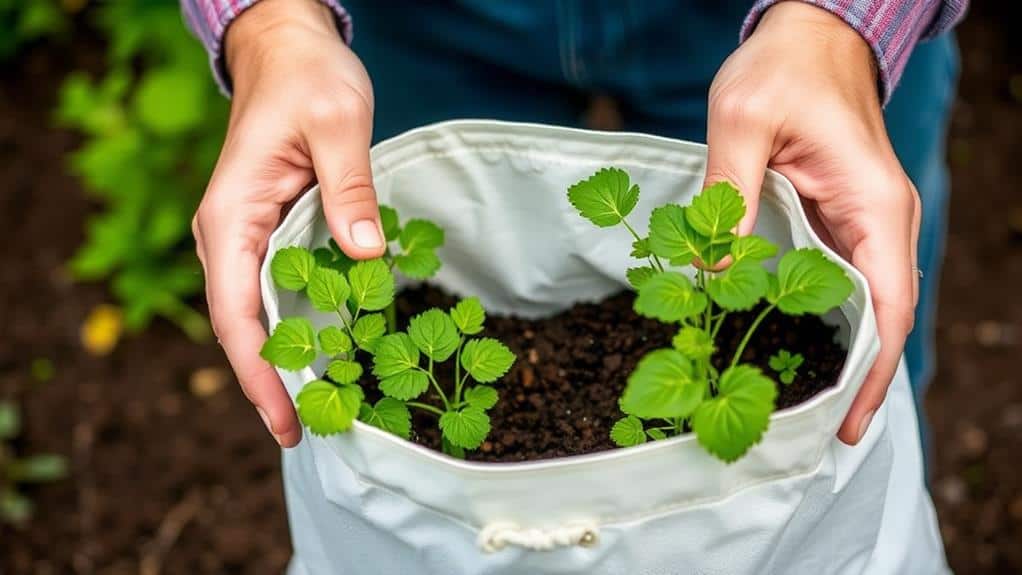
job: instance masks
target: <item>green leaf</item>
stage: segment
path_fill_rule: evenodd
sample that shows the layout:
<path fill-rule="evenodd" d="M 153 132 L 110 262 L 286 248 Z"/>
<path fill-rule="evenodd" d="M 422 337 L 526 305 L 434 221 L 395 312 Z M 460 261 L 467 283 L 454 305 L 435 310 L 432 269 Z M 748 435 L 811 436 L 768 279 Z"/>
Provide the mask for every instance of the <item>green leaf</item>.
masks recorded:
<path fill-rule="evenodd" d="M 663 272 L 654 275 L 643 283 L 639 289 L 634 304 L 635 311 L 641 315 L 665 322 L 677 322 L 701 313 L 706 308 L 707 302 L 706 295 L 693 289 L 691 282 L 686 276 L 677 272 Z"/>
<path fill-rule="evenodd" d="M 278 287 L 293 291 L 299 291 L 305 288 L 309 281 L 315 265 L 315 259 L 311 252 L 302 247 L 294 246 L 279 250 L 272 258 L 270 268 L 271 276 Z"/>
<path fill-rule="evenodd" d="M 678 351 L 671 349 L 659 349 L 651 352 L 642 358 L 636 368 L 628 378 L 626 388 L 620 400 L 621 409 L 627 414 L 647 419 L 686 417 L 691 414 L 703 399 L 707 388 L 707 382 L 701 379 L 693 369 L 692 362 Z"/>
<path fill-rule="evenodd" d="M 66 459 L 62 456 L 54 454 L 42 454 L 14 460 L 8 467 L 7 472 L 9 478 L 16 483 L 39 483 L 55 481 L 66 477 L 68 468 Z"/>
<path fill-rule="evenodd" d="M 697 232 L 713 240 L 726 234 L 738 225 L 746 211 L 744 200 L 739 191 L 727 181 L 714 184 L 706 188 L 692 200 L 691 204 L 685 211 L 686 220 Z"/>
<path fill-rule="evenodd" d="M 381 379 L 379 386 L 380 390 L 387 396 L 404 401 L 414 399 L 426 391 L 430 384 L 427 373 L 418 369 L 406 371 Z"/>
<path fill-rule="evenodd" d="M 714 343 L 709 336 L 704 330 L 691 326 L 685 326 L 676 334 L 672 340 L 673 347 L 691 360 L 704 360 L 710 358 L 716 350 Z"/>
<path fill-rule="evenodd" d="M 12 402 L 0 401 L 0 440 L 7 440 L 15 437 L 20 433 L 21 425 L 20 413 L 16 405 Z"/>
<path fill-rule="evenodd" d="M 713 301 L 722 308 L 729 311 L 738 311 L 751 309 L 766 293 L 768 286 L 768 273 L 758 262 L 750 261 L 742 261 L 733 264 L 723 271 L 715 274 L 707 281 L 706 290 Z"/>
<path fill-rule="evenodd" d="M 633 288 L 638 289 L 648 280 L 657 273 L 653 268 L 647 267 L 636 267 L 630 268 L 626 271 L 626 278 Z"/>
<path fill-rule="evenodd" d="M 779 378 L 784 385 L 789 385 L 793 382 L 796 375 L 796 371 L 792 370 L 785 370 L 779 374 Z"/>
<path fill-rule="evenodd" d="M 436 254 L 434 249 L 420 247 L 408 253 L 398 255 L 394 257 L 394 262 L 399 271 L 409 278 L 414 279 L 426 279 L 434 276 L 441 266 L 442 262 Z"/>
<path fill-rule="evenodd" d="M 805 248 L 787 252 L 778 263 L 777 276 L 771 278 L 767 299 L 787 315 L 822 314 L 840 305 L 852 294 L 855 287 L 839 265 L 829 260 L 820 250 L 812 248 Z"/>
<path fill-rule="evenodd" d="M 613 426 L 610 433 L 611 440 L 620 447 L 626 447 L 633 446 L 645 443 L 647 439 L 642 422 L 639 418 L 632 415 L 629 415 L 618 420 Z"/>
<path fill-rule="evenodd" d="M 320 331 L 318 335 L 321 350 L 326 354 L 332 356 L 340 354 L 347 353 L 352 350 L 352 341 L 348 334 L 341 328 L 337 326 L 327 326 Z"/>
<path fill-rule="evenodd" d="M 694 258 L 699 257 L 702 252 L 708 244 L 708 240 L 697 233 L 687 222 L 684 214 L 686 209 L 676 204 L 668 204 L 653 210 L 650 217 L 649 230 L 649 247 L 652 253 L 659 257 L 669 259 L 673 265 L 681 266 L 690 264 Z"/>
<path fill-rule="evenodd" d="M 402 402 L 392 398 L 386 397 L 381 399 L 374 405 L 362 403 L 359 415 L 361 421 L 405 439 L 409 439 L 411 434 L 411 415 L 406 405 Z"/>
<path fill-rule="evenodd" d="M 480 301 L 477 297 L 470 297 L 460 301 L 451 309 L 450 314 L 455 324 L 462 333 L 468 335 L 473 335 L 482 331 L 486 316 L 485 311 Z"/>
<path fill-rule="evenodd" d="M 494 388 L 483 385 L 478 385 L 465 390 L 465 401 L 470 405 L 484 410 L 488 410 L 495 406 L 499 399 L 498 393 Z"/>
<path fill-rule="evenodd" d="M 471 340 L 465 344 L 461 354 L 461 364 L 474 379 L 481 383 L 490 383 L 502 376 L 508 371 L 516 359 L 514 353 L 502 343 L 492 338 L 481 338 Z"/>
<path fill-rule="evenodd" d="M 465 459 L 466 456 L 464 448 L 452 444 L 447 438 L 448 437 L 442 435 L 442 452 L 447 455 L 460 459 Z"/>
<path fill-rule="evenodd" d="M 22 524 L 31 518 L 34 508 L 31 501 L 26 497 L 18 493 L 12 488 L 8 488 L 0 491 L 0 519 L 13 524 Z"/>
<path fill-rule="evenodd" d="M 278 323 L 272 334 L 264 344 L 259 355 L 274 366 L 290 371 L 298 371 L 310 365 L 316 359 L 316 337 L 312 324 L 308 319 L 301 317 L 285 318 Z"/>
<path fill-rule="evenodd" d="M 405 333 L 399 332 L 381 337 L 376 347 L 374 358 L 373 374 L 380 379 L 385 378 L 419 367 L 419 351 L 412 339 Z"/>
<path fill-rule="evenodd" d="M 335 383 L 343 385 L 356 383 L 363 374 L 363 368 L 359 363 L 349 360 L 338 359 L 333 361 L 327 366 L 326 373 L 329 378 Z"/>
<path fill-rule="evenodd" d="M 401 232 L 397 211 L 393 208 L 387 205 L 379 204 L 381 223 L 386 241 L 389 242 L 397 240 Z"/>
<path fill-rule="evenodd" d="M 343 308 L 351 292 L 349 285 L 341 273 L 333 269 L 315 266 L 312 271 L 308 281 L 306 292 L 309 299 L 315 309 L 326 312 L 335 312 Z"/>
<path fill-rule="evenodd" d="M 735 263 L 746 261 L 760 262 L 775 257 L 778 251 L 778 246 L 759 236 L 750 235 L 735 238 L 731 244 L 730 249 L 730 253 Z"/>
<path fill-rule="evenodd" d="M 386 321 L 382 314 L 375 313 L 363 316 L 357 320 L 352 328 L 352 334 L 356 344 L 359 348 L 374 354 L 379 341 L 386 333 Z"/>
<path fill-rule="evenodd" d="M 632 246 L 632 251 L 630 252 L 630 256 L 637 259 L 645 259 L 653 255 L 650 249 L 649 238 L 648 238 L 643 238 L 633 241 Z"/>
<path fill-rule="evenodd" d="M 134 110 L 141 125 L 161 136 L 172 136 L 186 132 L 201 125 L 205 116 L 206 104 L 206 80 L 184 66 L 149 69 L 144 75 L 134 97 Z"/>
<path fill-rule="evenodd" d="M 792 355 L 787 349 L 782 349 L 768 359 L 768 366 L 775 371 L 782 371 L 789 368 L 794 359 Z M 802 362 L 801 354 L 798 354 L 799 359 L 797 364 L 793 366 L 797 368 Z"/>
<path fill-rule="evenodd" d="M 568 199 L 581 215 L 600 227 L 609 227 L 621 223 L 636 205 L 639 194 L 639 186 L 630 184 L 628 173 L 618 168 L 603 168 L 590 177 L 571 186 L 568 190 Z"/>
<path fill-rule="evenodd" d="M 460 341 L 459 333 L 456 325 L 448 314 L 438 309 L 433 308 L 413 317 L 409 322 L 408 335 L 423 354 L 437 362 L 446 361 L 456 350 Z"/>
<path fill-rule="evenodd" d="M 649 430 L 646 432 L 650 439 L 655 441 L 662 440 L 666 439 L 667 437 L 663 430 L 654 428 Z"/>
<path fill-rule="evenodd" d="M 768 425 L 777 394 L 776 385 L 756 368 L 748 365 L 739 365 L 723 371 L 719 383 L 717 396 L 702 403 L 696 410 L 692 419 L 692 426 L 700 443 L 710 452 L 726 462 L 733 462 L 742 456 L 749 448 L 760 440 Z"/>
<path fill-rule="evenodd" d="M 394 299 L 395 283 L 394 277 L 387 265 L 382 259 L 376 259 L 359 261 L 349 270 L 348 275 L 352 298 L 358 308 L 370 311 L 384 310 Z"/>
<path fill-rule="evenodd" d="M 486 413 L 478 407 L 470 406 L 458 411 L 447 411 L 440 417 L 439 424 L 445 438 L 453 445 L 467 449 L 474 449 L 480 446 L 490 431 L 490 420 Z"/>
<path fill-rule="evenodd" d="M 358 414 L 364 394 L 358 385 L 347 385 L 337 386 L 324 380 L 319 379 L 307 383 L 296 397 L 298 415 L 303 423 L 313 434 L 323 436 L 347 431 Z"/>
<path fill-rule="evenodd" d="M 423 248 L 429 250 L 437 248 L 443 245 L 444 241 L 444 230 L 431 221 L 420 219 L 412 219 L 407 222 L 401 231 L 399 238 L 401 247 L 405 253 L 410 253 Z"/>

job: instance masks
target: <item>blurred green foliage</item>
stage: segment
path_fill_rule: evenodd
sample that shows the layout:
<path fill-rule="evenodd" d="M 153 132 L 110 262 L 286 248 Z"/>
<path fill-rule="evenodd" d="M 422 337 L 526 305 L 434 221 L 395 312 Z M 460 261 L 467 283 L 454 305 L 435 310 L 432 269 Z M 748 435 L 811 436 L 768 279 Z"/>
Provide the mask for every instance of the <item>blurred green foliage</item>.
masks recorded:
<path fill-rule="evenodd" d="M 32 41 L 66 32 L 68 27 L 68 22 L 62 9 L 56 0 L 0 0 L 0 61 L 7 60 L 16 54 L 21 47 Z"/>
<path fill-rule="evenodd" d="M 87 221 L 85 241 L 68 265 L 76 278 L 84 280 L 110 280 L 111 290 L 124 311 L 125 326 L 130 330 L 143 329 L 155 315 L 167 317 L 194 339 L 206 339 L 210 332 L 207 319 L 187 303 L 202 288 L 203 282 L 190 231 L 190 220 L 220 151 L 229 107 L 212 82 L 206 52 L 185 27 L 176 1 L 123 0 L 94 6 L 92 17 L 108 43 L 105 76 L 91 79 L 85 72 L 72 72 L 60 90 L 56 119 L 60 125 L 74 128 L 86 135 L 82 146 L 70 155 L 70 164 L 88 192 L 102 204 L 102 210 Z"/>
<path fill-rule="evenodd" d="M 64 478 L 67 473 L 67 463 L 64 457 L 54 454 L 40 454 L 22 457 L 15 456 L 11 443 L 20 434 L 21 428 L 20 411 L 13 402 L 0 401 L 0 521 L 16 525 L 24 524 L 31 516 L 33 509 L 32 501 L 18 490 L 18 485 L 51 482 Z"/>

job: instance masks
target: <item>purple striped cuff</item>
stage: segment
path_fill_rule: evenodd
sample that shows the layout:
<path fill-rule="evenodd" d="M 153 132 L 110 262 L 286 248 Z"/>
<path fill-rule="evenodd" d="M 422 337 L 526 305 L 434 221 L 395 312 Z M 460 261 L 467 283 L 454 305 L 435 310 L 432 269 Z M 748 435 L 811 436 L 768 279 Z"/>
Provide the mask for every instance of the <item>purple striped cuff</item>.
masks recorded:
<path fill-rule="evenodd" d="M 963 17 L 969 0 L 798 0 L 827 10 L 844 20 L 862 36 L 871 47 L 877 62 L 882 100 L 885 105 L 898 82 L 916 43 L 922 39 L 934 36 L 948 30 Z M 763 13 L 773 5 L 784 0 L 756 0 L 742 27 L 741 38 L 742 42 L 751 34 Z"/>
<path fill-rule="evenodd" d="M 180 0 L 182 12 L 189 27 L 205 46 L 209 55 L 211 67 L 215 78 L 221 90 L 225 95 L 230 96 L 230 79 L 225 66 L 222 52 L 224 35 L 227 28 L 236 17 L 260 0 Z M 338 29 L 346 43 L 350 44 L 353 34 L 351 17 L 338 0 L 319 0 L 333 10 L 336 15 Z"/>

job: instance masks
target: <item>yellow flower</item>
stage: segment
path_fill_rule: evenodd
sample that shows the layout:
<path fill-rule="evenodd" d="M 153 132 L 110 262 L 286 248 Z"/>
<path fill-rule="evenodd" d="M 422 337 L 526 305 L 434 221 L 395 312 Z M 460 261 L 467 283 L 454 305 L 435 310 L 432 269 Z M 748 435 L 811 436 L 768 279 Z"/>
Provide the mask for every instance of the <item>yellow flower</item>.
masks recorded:
<path fill-rule="evenodd" d="M 109 354 L 115 347 L 123 331 L 123 319 L 121 310 L 117 307 L 109 304 L 100 304 L 93 308 L 83 323 L 80 330 L 80 338 L 83 346 L 89 354 L 96 356 L 103 356 Z"/>

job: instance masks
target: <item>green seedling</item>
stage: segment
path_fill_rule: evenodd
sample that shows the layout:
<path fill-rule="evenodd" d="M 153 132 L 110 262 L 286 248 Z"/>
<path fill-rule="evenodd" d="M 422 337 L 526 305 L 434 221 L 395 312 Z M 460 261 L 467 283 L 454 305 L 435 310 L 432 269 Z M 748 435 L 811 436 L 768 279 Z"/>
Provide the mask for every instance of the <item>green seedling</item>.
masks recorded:
<path fill-rule="evenodd" d="M 312 252 L 300 247 L 287 247 L 274 254 L 270 269 L 275 284 L 282 289 L 303 292 L 316 310 L 335 314 L 337 322 L 316 331 L 308 317 L 283 318 L 262 348 L 261 356 L 278 368 L 297 372 L 311 365 L 321 355 L 330 359 L 322 377 L 307 383 L 297 396 L 298 414 L 304 425 L 317 435 L 332 435 L 349 430 L 355 418 L 406 439 L 411 438 L 411 408 L 436 415 L 446 453 L 459 457 L 481 445 L 490 431 L 488 411 L 498 402 L 498 393 L 491 385 L 509 370 L 516 357 L 505 345 L 492 338 L 480 337 L 486 315 L 477 297 L 464 299 L 448 311 L 432 308 L 410 319 L 406 330 L 388 332 L 384 310 L 393 309 L 395 289 L 394 267 L 412 277 L 428 277 L 440 267 L 434 250 L 443 243 L 443 231 L 430 221 L 412 220 L 400 229 L 396 213 L 389 208 L 383 208 L 383 225 L 388 241 L 396 240 L 402 248 L 377 259 L 353 262 L 341 256 L 335 244 Z M 360 380 L 369 365 L 384 397 L 373 404 L 367 402 Z M 442 386 L 437 376 L 437 365 L 454 360 L 454 379 Z"/>
<path fill-rule="evenodd" d="M 657 349 L 644 356 L 630 375 L 619 403 L 625 415 L 612 429 L 611 440 L 624 447 L 678 435 L 691 428 L 707 451 L 729 463 L 738 459 L 763 437 L 776 403 L 777 385 L 756 366 L 742 363 L 744 351 L 763 320 L 776 309 L 788 315 L 823 314 L 842 303 L 853 292 L 853 285 L 841 268 L 816 249 L 795 249 L 781 256 L 773 273 L 763 264 L 777 256 L 778 246 L 757 235 L 739 237 L 733 231 L 747 212 L 742 195 L 728 182 L 708 186 L 686 206 L 670 203 L 652 210 L 647 236 L 643 236 L 626 220 L 639 199 L 639 186 L 631 183 L 628 173 L 616 168 L 605 168 L 568 189 L 568 199 L 581 215 L 600 227 L 623 226 L 632 237 L 632 256 L 642 263 L 626 271 L 627 280 L 638 292 L 633 306 L 640 315 L 679 326 L 670 348 Z M 760 309 L 722 371 L 718 371 L 711 360 L 721 352 L 715 340 L 728 313 Z M 692 269 L 689 275 L 676 270 L 679 266 Z"/>
<path fill-rule="evenodd" d="M 0 401 L 0 522 L 16 525 L 22 525 L 30 519 L 33 511 L 32 501 L 18 490 L 18 485 L 53 482 L 63 478 L 67 473 L 67 462 L 62 456 L 54 454 L 43 454 L 20 457 L 16 457 L 11 443 L 19 434 L 21 430 L 20 412 L 13 402 Z"/>
<path fill-rule="evenodd" d="M 777 372 L 779 380 L 784 384 L 791 384 L 794 380 L 797 374 L 797 369 L 803 364 L 804 360 L 803 355 L 799 353 L 793 354 L 786 349 L 782 349 L 768 359 L 769 366 L 773 371 Z"/>

